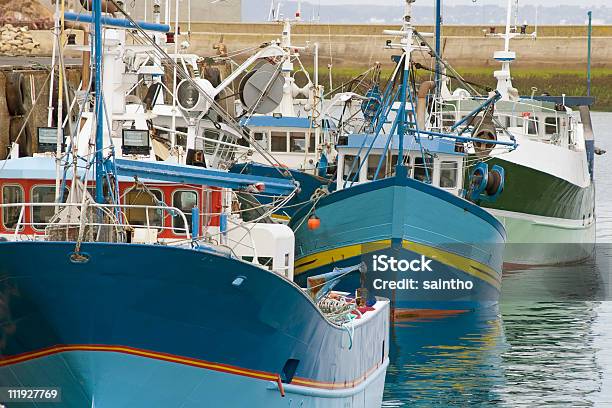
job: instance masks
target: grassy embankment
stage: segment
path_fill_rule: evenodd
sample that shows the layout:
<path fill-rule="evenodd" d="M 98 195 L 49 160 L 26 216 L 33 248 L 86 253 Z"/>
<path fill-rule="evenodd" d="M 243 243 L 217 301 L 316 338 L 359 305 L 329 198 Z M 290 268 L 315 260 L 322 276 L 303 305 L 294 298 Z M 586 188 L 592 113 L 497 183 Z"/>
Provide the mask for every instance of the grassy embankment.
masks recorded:
<path fill-rule="evenodd" d="M 513 81 L 514 86 L 520 91 L 521 95 L 531 95 L 533 87 L 537 88 L 536 96 L 546 92 L 551 95 L 585 96 L 587 92 L 586 70 L 581 70 L 557 68 L 553 69 L 549 68 L 540 69 L 516 67 L 512 69 Z M 612 111 L 612 68 L 594 68 L 592 74 L 592 95 L 596 97 L 596 103 L 593 109 L 600 111 Z M 464 68 L 454 67 L 466 80 L 494 88 L 496 84 L 493 74 L 494 68 L 489 67 L 479 68 L 470 67 Z M 333 74 L 334 86 L 338 86 L 363 72 L 363 70 L 358 68 L 339 67 L 334 69 Z M 323 70 L 320 74 L 322 84 L 329 90 L 327 72 Z M 383 80 L 390 75 L 390 70 L 385 68 L 382 74 Z M 423 77 L 430 74 L 423 72 Z"/>

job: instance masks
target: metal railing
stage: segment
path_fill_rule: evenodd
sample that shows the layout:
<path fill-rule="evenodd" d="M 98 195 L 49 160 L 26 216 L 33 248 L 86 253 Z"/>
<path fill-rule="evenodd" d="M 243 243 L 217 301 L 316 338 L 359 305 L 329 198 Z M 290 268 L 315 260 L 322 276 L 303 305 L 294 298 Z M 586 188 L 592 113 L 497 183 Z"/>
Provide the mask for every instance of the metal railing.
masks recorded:
<path fill-rule="evenodd" d="M 544 142 L 557 144 L 562 140 L 561 122 L 558 110 L 522 101 L 513 102 L 512 110 L 495 109 L 496 126 L 525 128 L 524 134 L 529 137 L 535 137 Z M 468 111 L 459 110 L 457 103 L 461 103 L 461 101 L 450 101 L 440 103 L 440 109 L 437 113 L 439 122 L 443 128 L 448 125 L 453 121 L 457 121 Z M 546 118 L 554 118 L 554 123 L 547 123 Z M 548 129 L 555 128 L 552 132 Z M 529 131 L 535 129 L 535 133 Z M 529 112 L 529 116 L 524 114 Z"/>
<path fill-rule="evenodd" d="M 107 204 L 101 204 L 88 202 L 84 205 L 81 203 L 12 203 L 0 204 L 0 211 L 4 212 L 8 208 L 20 208 L 18 219 L 13 228 L 9 228 L 5 225 L 6 229 L 13 230 L 15 236 L 23 235 L 24 227 L 31 226 L 36 230 L 43 230 L 49 227 L 111 227 L 116 229 L 121 228 L 126 229 L 145 228 L 149 231 L 154 229 L 163 231 L 170 230 L 174 235 L 183 236 L 189 239 L 191 238 L 187 218 L 181 210 L 175 207 L 160 205 L 153 206 L 147 205 Z M 92 213 L 99 210 L 109 218 L 113 222 L 92 222 L 88 219 L 84 222 L 69 222 L 57 220 L 57 216 L 61 214 L 61 209 L 71 208 L 85 209 L 85 216 L 87 219 L 96 217 L 91 217 Z M 172 216 L 181 218 L 183 223 L 183 227 L 169 226 L 152 224 L 149 215 L 149 210 L 169 212 Z M 25 222 L 26 209 L 41 208 L 58 208 L 60 211 L 56 211 L 49 221 Z M 130 223 L 125 213 L 124 209 L 140 209 L 145 211 L 145 225 L 135 224 Z M 119 210 L 119 218 L 114 212 L 108 210 Z"/>

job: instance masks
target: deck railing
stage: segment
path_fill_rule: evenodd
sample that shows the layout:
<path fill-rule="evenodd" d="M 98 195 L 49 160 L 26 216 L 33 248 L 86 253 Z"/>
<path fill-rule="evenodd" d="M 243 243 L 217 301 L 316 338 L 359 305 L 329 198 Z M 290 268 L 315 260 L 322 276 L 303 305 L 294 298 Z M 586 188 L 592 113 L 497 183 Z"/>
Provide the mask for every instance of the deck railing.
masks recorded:
<path fill-rule="evenodd" d="M 154 229 L 160 231 L 171 230 L 175 236 L 183 236 L 187 239 L 191 238 L 186 215 L 179 208 L 161 205 L 150 206 L 146 205 L 108 204 L 88 203 L 84 205 L 80 203 L 10 203 L 0 204 L 0 210 L 3 214 L 6 208 L 19 208 L 20 210 L 16 224 L 11 228 L 5 225 L 6 229 L 14 230 L 14 236 L 23 235 L 24 227 L 30 226 L 37 230 L 43 231 L 48 227 L 111 227 L 117 229 L 124 229 L 145 228 L 149 231 Z M 149 215 L 150 210 L 168 212 L 174 216 L 180 217 L 183 223 L 183 227 L 172 226 L 168 227 L 163 225 L 152 224 Z M 26 222 L 26 210 L 34 208 L 55 208 L 55 214 L 48 221 Z M 70 207 L 85 210 L 86 222 L 70 222 L 58 220 L 57 216 L 61 210 Z M 146 223 L 142 225 L 130 223 L 125 213 L 125 209 L 139 209 L 144 210 Z M 102 217 L 103 222 L 95 222 L 91 221 L 97 209 L 107 217 Z M 105 218 L 113 221 L 105 222 Z M 113 211 L 118 210 L 119 216 Z"/>

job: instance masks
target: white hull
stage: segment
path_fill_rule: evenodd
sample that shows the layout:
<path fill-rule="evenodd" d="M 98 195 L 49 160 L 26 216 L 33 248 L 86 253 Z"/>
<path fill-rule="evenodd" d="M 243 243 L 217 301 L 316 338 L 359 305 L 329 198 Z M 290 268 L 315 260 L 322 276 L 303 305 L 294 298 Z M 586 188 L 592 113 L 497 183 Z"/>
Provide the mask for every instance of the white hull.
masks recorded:
<path fill-rule="evenodd" d="M 580 220 L 571 220 L 523 214 L 499 210 L 487 209 L 505 225 L 508 235 L 508 239 L 504 256 L 504 263 L 509 266 L 531 266 L 564 264 L 582 261 L 590 257 L 593 253 L 595 245 L 595 222 L 584 223 Z"/>

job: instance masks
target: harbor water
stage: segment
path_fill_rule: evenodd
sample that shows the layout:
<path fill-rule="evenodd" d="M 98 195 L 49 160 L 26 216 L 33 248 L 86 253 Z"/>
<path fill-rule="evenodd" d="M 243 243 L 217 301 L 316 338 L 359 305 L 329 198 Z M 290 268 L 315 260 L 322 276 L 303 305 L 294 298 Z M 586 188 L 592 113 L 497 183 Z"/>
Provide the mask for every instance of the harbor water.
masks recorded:
<path fill-rule="evenodd" d="M 612 407 L 612 266 L 612 180 L 609 175 L 612 168 L 612 139 L 608 136 L 612 124 L 612 113 L 592 113 L 597 146 L 608 151 L 608 155 L 596 156 L 597 209 L 597 248 L 594 258 L 583 265 L 504 272 L 502 301 L 499 308 L 452 316 L 407 321 L 396 324 L 391 333 L 390 367 L 388 371 L 383 407 L 475 406 L 480 407 L 551 406 L 570 407 Z"/>

